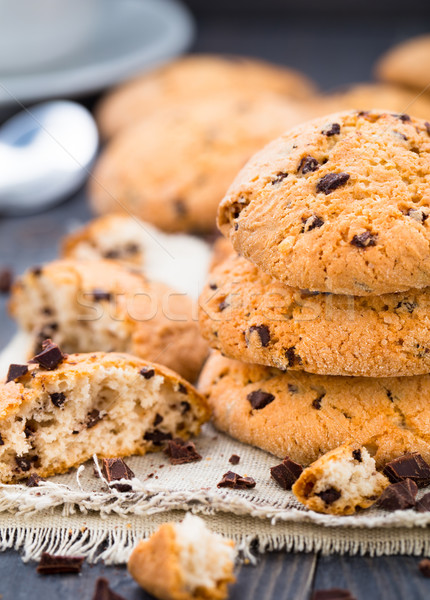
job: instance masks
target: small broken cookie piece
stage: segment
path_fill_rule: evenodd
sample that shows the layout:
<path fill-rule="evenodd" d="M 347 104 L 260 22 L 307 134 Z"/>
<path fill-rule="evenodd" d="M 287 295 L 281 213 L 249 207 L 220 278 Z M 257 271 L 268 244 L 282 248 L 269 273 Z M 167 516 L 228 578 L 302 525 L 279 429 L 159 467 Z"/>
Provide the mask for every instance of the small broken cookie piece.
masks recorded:
<path fill-rule="evenodd" d="M 397 483 L 406 479 L 409 479 L 415 482 L 419 488 L 425 487 L 430 484 L 430 466 L 418 452 L 404 454 L 403 455 L 386 464 L 383 470 L 384 475 L 389 479 L 391 483 Z"/>
<path fill-rule="evenodd" d="M 86 461 L 95 454 L 102 459 L 105 477 L 111 482 L 133 477 L 129 468 L 118 458 L 158 450 L 168 440 L 179 438 L 185 439 L 198 434 L 201 424 L 210 418 L 206 400 L 189 384 L 177 374 L 162 366 L 144 361 L 130 355 L 114 353 L 71 354 L 53 370 L 42 369 L 34 365 L 29 365 L 29 374 L 24 381 L 0 383 L 0 482 L 9 483 L 29 478 L 35 474 L 46 477 L 63 472 Z M 150 369 L 154 374 L 149 380 L 141 375 L 143 369 Z M 186 394 L 188 410 L 184 412 L 184 389 Z M 128 486 L 127 482 L 117 483 L 121 486 Z"/>
<path fill-rule="evenodd" d="M 293 492 L 299 501 L 312 510 L 328 514 L 347 515 L 355 513 L 358 508 L 368 508 L 375 502 L 389 483 L 388 479 L 376 470 L 375 462 L 366 449 L 352 444 L 345 444 L 322 456 L 307 468 L 303 472 L 292 488 Z"/>
<path fill-rule="evenodd" d="M 233 573 L 236 554 L 234 542 L 210 531 L 206 526 L 203 520 L 198 517 L 187 514 L 182 523 L 165 523 L 146 541 L 141 541 L 134 549 L 128 561 L 128 570 L 136 582 L 147 592 L 160 600 L 224 600 L 228 594 L 227 584 L 236 581 Z"/>

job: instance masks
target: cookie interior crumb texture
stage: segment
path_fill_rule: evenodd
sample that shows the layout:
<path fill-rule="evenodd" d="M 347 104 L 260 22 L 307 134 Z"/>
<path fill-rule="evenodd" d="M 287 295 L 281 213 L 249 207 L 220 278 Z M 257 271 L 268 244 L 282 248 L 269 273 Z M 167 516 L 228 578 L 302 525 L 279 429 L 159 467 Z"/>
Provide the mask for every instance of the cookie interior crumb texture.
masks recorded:
<path fill-rule="evenodd" d="M 128 568 L 132 576 L 142 588 L 161 600 L 216 599 L 221 600 L 227 597 L 227 584 L 235 581 L 233 571 L 236 552 L 233 542 L 209 530 L 201 518 L 187 514 L 183 522 L 163 524 L 157 532 L 147 541 L 141 541 L 131 554 L 128 564 Z"/>
<path fill-rule="evenodd" d="M 101 457 L 114 457 L 145 453 L 150 450 L 159 450 L 168 439 L 180 437 L 185 439 L 198 433 L 201 425 L 209 417 L 206 403 L 194 389 L 176 374 L 163 367 L 127 355 L 112 353 L 72 354 L 54 369 L 49 371 L 34 365 L 29 365 L 29 373 L 12 382 L 0 384 L 0 440 L 0 481 L 5 482 L 17 481 L 36 473 L 43 477 L 62 472 L 85 461 L 95 454 Z"/>
<path fill-rule="evenodd" d="M 359 447 L 355 445 L 347 444 L 324 455 L 306 469 L 292 487 L 293 492 L 299 501 L 312 510 L 319 512 L 331 514 L 348 515 L 355 513 L 358 508 L 368 508 L 376 501 L 382 492 L 389 484 L 388 478 L 376 471 L 375 462 L 365 447 Z"/>

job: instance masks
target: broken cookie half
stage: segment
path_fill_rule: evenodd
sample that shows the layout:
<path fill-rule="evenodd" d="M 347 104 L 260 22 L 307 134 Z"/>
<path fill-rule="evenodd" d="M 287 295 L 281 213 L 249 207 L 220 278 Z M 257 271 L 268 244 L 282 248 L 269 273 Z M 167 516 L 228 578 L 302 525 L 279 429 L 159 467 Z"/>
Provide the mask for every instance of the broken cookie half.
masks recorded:
<path fill-rule="evenodd" d="M 104 458 L 141 454 L 162 448 L 168 440 L 175 438 L 187 439 L 199 432 L 201 424 L 210 417 L 205 401 L 191 385 L 174 372 L 157 364 L 147 362 L 126 354 L 104 353 L 64 355 L 54 343 L 48 341 L 40 354 L 27 365 L 27 369 L 16 369 L 21 365 L 11 365 L 6 382 L 0 383 L 0 481 L 4 483 L 15 482 L 35 474 L 43 477 L 61 473 L 84 462 L 94 454 Z"/>
<path fill-rule="evenodd" d="M 159 600 L 222 600 L 227 598 L 227 585 L 235 580 L 233 572 L 236 553 L 234 542 L 210 531 L 206 526 L 203 520 L 198 517 L 187 514 L 182 523 L 164 523 L 149 540 L 139 542 L 131 554 L 128 564 L 128 570 L 137 583 L 146 591 Z"/>
<path fill-rule="evenodd" d="M 370 455 L 366 448 L 353 444 L 345 444 L 325 454 L 307 468 L 303 472 L 293 486 L 292 490 L 298 500 L 308 508 L 317 512 L 340 515 L 349 515 L 355 513 L 358 508 L 368 508 L 377 500 L 389 483 L 388 479 L 382 474 L 376 471 L 375 461 Z"/>

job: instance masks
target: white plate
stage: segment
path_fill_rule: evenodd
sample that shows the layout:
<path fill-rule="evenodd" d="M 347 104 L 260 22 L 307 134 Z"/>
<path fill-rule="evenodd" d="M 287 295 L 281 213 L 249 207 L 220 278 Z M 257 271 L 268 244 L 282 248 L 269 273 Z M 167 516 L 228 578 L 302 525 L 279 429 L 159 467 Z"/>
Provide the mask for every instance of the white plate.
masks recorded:
<path fill-rule="evenodd" d="M 46 65 L 42 68 L 26 73 L 0 75 L 0 106 L 6 106 L 17 102 L 27 102 L 39 100 L 43 98 L 71 96 L 95 91 L 111 85 L 129 77 L 145 69 L 175 56 L 186 50 L 192 40 L 194 32 L 194 24 L 189 12 L 183 5 L 173 0 L 104 0 L 104 7 L 100 14 L 100 19 L 86 42 L 80 45 L 71 55 L 55 65 Z"/>

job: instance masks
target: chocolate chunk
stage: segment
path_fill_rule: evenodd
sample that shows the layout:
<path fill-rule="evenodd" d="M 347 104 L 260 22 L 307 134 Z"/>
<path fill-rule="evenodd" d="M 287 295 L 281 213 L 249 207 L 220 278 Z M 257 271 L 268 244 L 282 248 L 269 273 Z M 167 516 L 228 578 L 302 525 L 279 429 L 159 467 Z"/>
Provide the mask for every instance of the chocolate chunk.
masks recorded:
<path fill-rule="evenodd" d="M 312 407 L 317 410 L 320 410 L 321 408 L 321 402 L 325 395 L 325 392 L 318 394 L 317 398 L 314 399 L 312 403 Z"/>
<path fill-rule="evenodd" d="M 156 415 L 153 424 L 155 427 L 162 423 L 164 419 L 163 418 L 160 414 L 156 413 Z"/>
<path fill-rule="evenodd" d="M 317 590 L 312 594 L 311 600 L 356 600 L 349 590 L 342 589 L 338 588 L 333 588 L 331 589 L 321 590 Z"/>
<path fill-rule="evenodd" d="M 372 234 L 368 231 L 364 231 L 363 233 L 354 235 L 351 241 L 350 244 L 359 248 L 366 248 L 372 246 L 376 246 L 377 236 L 376 234 Z"/>
<path fill-rule="evenodd" d="M 320 165 L 318 161 L 313 157 L 309 155 L 302 158 L 298 166 L 297 171 L 302 173 L 304 175 L 310 172 L 314 172 L 318 170 Z"/>
<path fill-rule="evenodd" d="M 298 393 L 299 390 L 297 385 L 289 383 L 288 384 L 288 392 L 291 393 Z"/>
<path fill-rule="evenodd" d="M 341 497 L 341 492 L 332 487 L 320 492 L 316 493 L 315 495 L 320 497 L 327 505 L 333 504 L 336 501 Z"/>
<path fill-rule="evenodd" d="M 106 251 L 103 255 L 104 258 L 109 259 L 116 259 L 120 258 L 121 255 L 121 251 L 118 249 L 113 249 Z"/>
<path fill-rule="evenodd" d="M 415 509 L 418 512 L 426 512 L 430 511 L 430 493 L 428 493 L 424 495 L 416 502 Z"/>
<path fill-rule="evenodd" d="M 403 122 L 407 122 L 411 121 L 411 117 L 407 114 L 401 114 L 397 115 L 394 115 L 398 118 Z"/>
<path fill-rule="evenodd" d="M 254 325 L 249 328 L 249 334 L 250 334 L 255 331 L 258 335 L 260 339 L 261 344 L 263 347 L 267 347 L 269 343 L 271 338 L 269 328 L 265 325 Z"/>
<path fill-rule="evenodd" d="M 416 483 L 409 479 L 388 486 L 381 495 L 377 503 L 380 508 L 390 511 L 401 510 L 407 509 L 415 506 L 416 502 L 416 497 L 418 490 Z"/>
<path fill-rule="evenodd" d="M 396 483 L 408 479 L 414 481 L 418 487 L 424 487 L 430 484 L 430 467 L 418 452 L 406 454 L 386 464 L 383 473 L 387 476 L 391 483 Z"/>
<path fill-rule="evenodd" d="M 247 396 L 247 399 L 250 403 L 253 409 L 258 410 L 262 409 L 269 404 L 275 399 L 275 396 L 272 394 L 259 389 L 249 393 Z"/>
<path fill-rule="evenodd" d="M 278 172 L 271 182 L 273 186 L 274 185 L 277 184 L 281 182 L 286 178 L 288 177 L 288 173 L 282 172 Z"/>
<path fill-rule="evenodd" d="M 42 267 L 38 266 L 33 266 L 29 271 L 33 276 L 38 277 L 41 275 L 43 270 Z"/>
<path fill-rule="evenodd" d="M 4 441 L 1 434 L 0 435 L 0 446 L 4 445 Z"/>
<path fill-rule="evenodd" d="M 232 454 L 229 459 L 229 463 L 235 465 L 239 464 L 240 460 L 240 456 L 235 454 Z"/>
<path fill-rule="evenodd" d="M 99 289 L 95 289 L 92 293 L 93 300 L 97 302 L 98 301 L 110 301 L 112 298 L 112 294 L 109 292 L 104 291 Z"/>
<path fill-rule="evenodd" d="M 174 439 L 169 441 L 165 453 L 170 459 L 170 464 L 175 465 L 185 464 L 201 460 L 202 459 L 201 455 L 197 452 L 195 444 L 190 441 L 185 441 L 179 438 Z"/>
<path fill-rule="evenodd" d="M 394 131 L 392 133 L 396 135 L 399 138 L 405 141 L 409 140 L 408 139 L 408 137 L 404 134 L 403 133 L 396 130 L 392 130 Z"/>
<path fill-rule="evenodd" d="M 179 382 L 178 388 L 178 392 L 182 394 L 187 395 L 188 393 L 187 387 L 184 384 L 180 383 Z"/>
<path fill-rule="evenodd" d="M 301 465 L 297 463 L 286 457 L 281 464 L 275 466 L 270 469 L 271 475 L 274 480 L 285 490 L 290 490 L 292 486 L 302 473 L 303 469 Z"/>
<path fill-rule="evenodd" d="M 350 175 L 346 173 L 329 173 L 320 179 L 317 184 L 316 188 L 317 192 L 322 192 L 327 195 L 345 184 L 350 179 Z"/>
<path fill-rule="evenodd" d="M 255 487 L 256 483 L 254 479 L 250 477 L 243 477 L 231 471 L 224 474 L 221 481 L 217 485 L 218 488 L 244 489 L 249 489 Z"/>
<path fill-rule="evenodd" d="M 336 123 L 332 123 L 325 129 L 321 131 L 322 134 L 327 136 L 328 137 L 334 136 L 339 134 L 341 129 L 340 124 Z"/>
<path fill-rule="evenodd" d="M 184 217 L 187 213 L 187 208 L 183 200 L 177 199 L 174 203 L 174 207 L 176 212 L 179 217 Z"/>
<path fill-rule="evenodd" d="M 102 465 L 101 470 L 108 483 L 125 479 L 130 480 L 134 478 L 134 473 L 121 458 L 113 458 L 109 459 L 102 459 Z M 121 492 L 127 492 L 132 490 L 132 486 L 125 484 L 115 484 L 111 486 Z"/>
<path fill-rule="evenodd" d="M 15 381 L 28 373 L 28 367 L 27 365 L 15 364 L 11 364 L 9 367 L 6 379 L 6 383 L 9 383 L 11 381 Z"/>
<path fill-rule="evenodd" d="M 430 137 L 430 123 L 426 121 L 425 123 L 424 121 L 424 124 L 426 128 L 427 133 Z"/>
<path fill-rule="evenodd" d="M 16 456 L 15 459 L 16 464 L 20 471 L 26 472 L 30 470 L 31 466 L 31 459 L 28 457 L 21 456 L 23 457 Z"/>
<path fill-rule="evenodd" d="M 150 441 L 156 446 L 161 446 L 165 442 L 172 439 L 172 434 L 163 432 L 155 428 L 154 430 L 146 432 L 143 437 L 146 441 Z"/>
<path fill-rule="evenodd" d="M 27 424 L 24 429 L 24 433 L 26 438 L 28 438 L 35 434 L 35 429 L 30 425 Z"/>
<path fill-rule="evenodd" d="M 12 271 L 8 268 L 4 268 L 0 270 L 0 293 L 2 294 L 6 294 L 10 292 L 13 281 L 13 275 Z"/>
<path fill-rule="evenodd" d="M 182 416 L 191 410 L 191 406 L 189 402 L 185 401 L 182 401 L 181 404 L 181 410 Z"/>
<path fill-rule="evenodd" d="M 34 357 L 28 362 L 33 363 L 38 363 L 42 367 L 48 370 L 53 370 L 59 366 L 63 361 L 67 357 L 61 351 L 57 344 L 53 343 L 51 339 L 48 339 L 42 342 L 42 351 Z"/>
<path fill-rule="evenodd" d="M 362 454 L 360 449 L 355 449 L 357 450 L 353 450 L 352 455 L 355 461 L 356 459 L 360 464 L 362 461 Z"/>
<path fill-rule="evenodd" d="M 155 371 L 153 368 L 149 367 L 145 366 L 147 367 L 143 367 L 140 371 L 140 375 L 142 375 L 146 380 L 150 379 L 155 375 Z"/>
<path fill-rule="evenodd" d="M 43 575 L 58 574 L 77 574 L 81 572 L 82 565 L 84 561 L 84 557 L 75 557 L 51 555 L 45 552 L 43 552 L 39 564 L 36 569 L 38 573 Z"/>
<path fill-rule="evenodd" d="M 38 487 L 39 483 L 43 481 L 45 481 L 46 480 L 40 477 L 35 473 L 32 473 L 28 479 L 27 478 L 26 485 L 28 487 Z"/>
<path fill-rule="evenodd" d="M 401 309 L 403 309 L 410 313 L 412 313 L 418 305 L 416 302 L 412 301 L 401 300 L 395 307 L 396 310 Z"/>
<path fill-rule="evenodd" d="M 303 225 L 302 229 L 302 233 L 305 233 L 314 229 L 322 227 L 324 224 L 324 220 L 316 214 L 312 214 L 308 219 L 302 218 Z"/>
<path fill-rule="evenodd" d="M 132 255 L 137 254 L 140 250 L 139 244 L 131 242 L 129 243 L 127 243 L 124 248 L 124 252 L 128 255 Z"/>
<path fill-rule="evenodd" d="M 428 219 L 429 215 L 429 209 L 425 207 L 421 208 L 414 209 L 412 208 L 408 210 L 407 215 L 408 216 L 413 219 L 419 223 L 423 223 Z"/>
<path fill-rule="evenodd" d="M 430 560 L 428 559 L 422 559 L 419 563 L 418 567 L 420 571 L 424 577 L 430 578 Z"/>
<path fill-rule="evenodd" d="M 104 578 L 97 578 L 94 593 L 92 600 L 126 600 L 121 596 L 113 591 L 109 586 L 108 580 Z"/>
<path fill-rule="evenodd" d="M 57 392 L 49 395 L 52 402 L 56 407 L 60 408 L 64 403 L 66 399 L 66 395 L 62 392 Z"/>
<path fill-rule="evenodd" d="M 285 355 L 288 361 L 288 366 L 291 367 L 302 364 L 302 360 L 300 356 L 299 355 L 295 353 L 295 346 L 289 348 L 285 351 Z"/>
<path fill-rule="evenodd" d="M 87 418 L 86 425 L 87 429 L 89 429 L 93 427 L 100 421 L 101 421 L 103 417 L 98 409 L 93 409 L 88 413 Z"/>
<path fill-rule="evenodd" d="M 229 305 L 229 303 L 228 302 L 224 300 L 225 301 L 220 302 L 218 307 L 221 312 L 226 309 Z"/>

